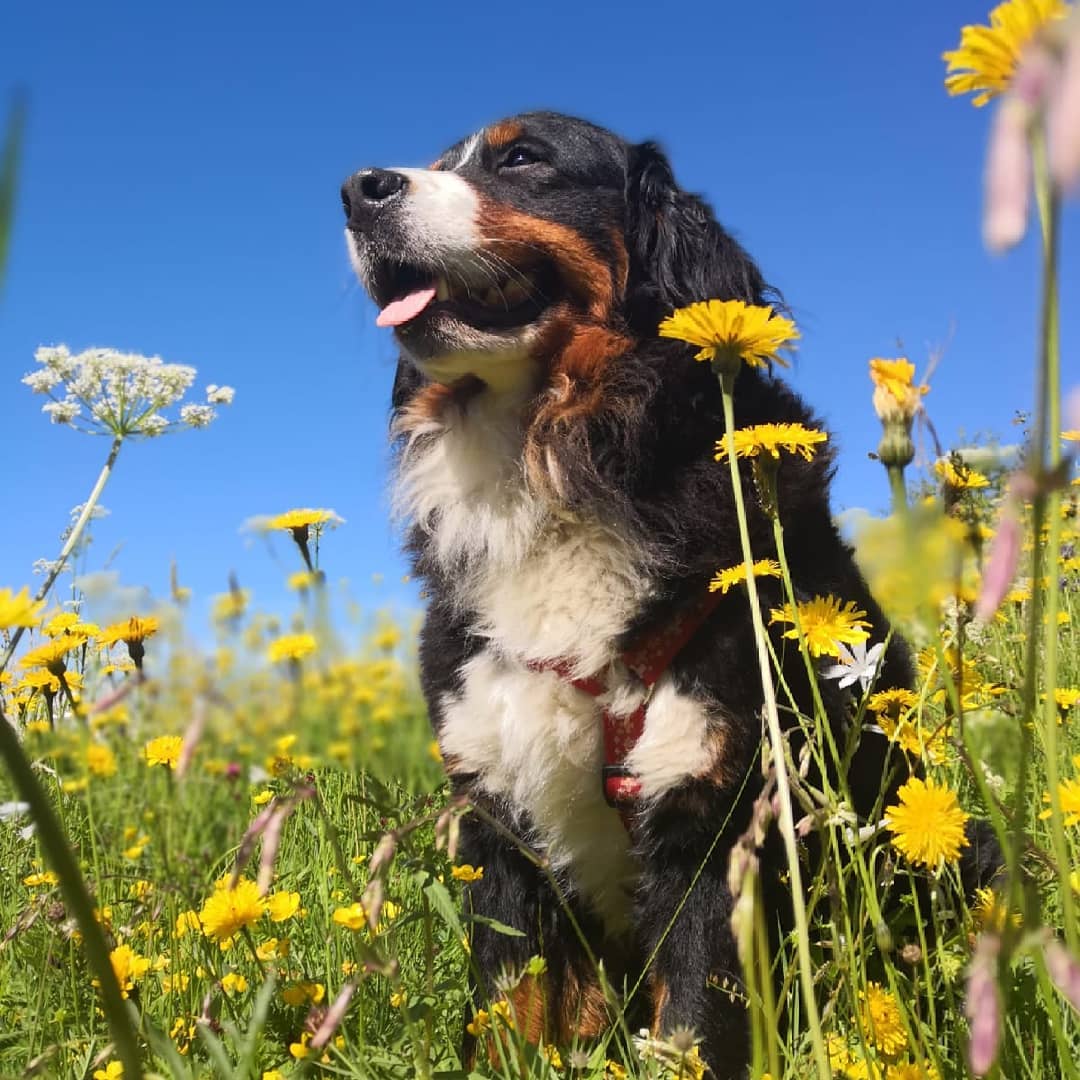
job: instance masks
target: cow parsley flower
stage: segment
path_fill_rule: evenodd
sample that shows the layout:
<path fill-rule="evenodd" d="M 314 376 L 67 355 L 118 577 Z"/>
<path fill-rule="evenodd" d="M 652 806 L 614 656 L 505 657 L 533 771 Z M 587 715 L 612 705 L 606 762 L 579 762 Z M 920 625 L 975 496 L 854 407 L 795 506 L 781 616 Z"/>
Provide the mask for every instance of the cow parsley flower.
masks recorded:
<path fill-rule="evenodd" d="M 73 355 L 65 345 L 38 348 L 34 356 L 41 366 L 21 380 L 34 392 L 51 398 L 42 408 L 52 421 L 92 433 L 110 434 L 118 438 L 136 436 L 151 437 L 179 427 L 205 427 L 217 416 L 211 404 L 230 404 L 234 392 L 230 387 L 209 386 L 207 404 L 182 403 L 197 374 L 192 366 L 166 363 L 159 358 L 119 352 L 113 349 L 92 348 Z M 179 416 L 171 418 L 165 412 L 179 405 Z"/>

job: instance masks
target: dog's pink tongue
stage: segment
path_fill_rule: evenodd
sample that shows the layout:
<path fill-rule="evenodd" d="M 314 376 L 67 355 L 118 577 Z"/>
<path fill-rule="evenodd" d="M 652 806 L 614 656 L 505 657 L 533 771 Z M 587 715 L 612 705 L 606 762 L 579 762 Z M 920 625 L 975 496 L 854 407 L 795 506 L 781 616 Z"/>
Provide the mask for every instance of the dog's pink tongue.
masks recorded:
<path fill-rule="evenodd" d="M 436 297 L 436 289 L 432 287 L 414 291 L 401 298 L 392 301 L 381 310 L 375 324 L 380 327 L 395 327 L 407 322 L 417 316 Z"/>

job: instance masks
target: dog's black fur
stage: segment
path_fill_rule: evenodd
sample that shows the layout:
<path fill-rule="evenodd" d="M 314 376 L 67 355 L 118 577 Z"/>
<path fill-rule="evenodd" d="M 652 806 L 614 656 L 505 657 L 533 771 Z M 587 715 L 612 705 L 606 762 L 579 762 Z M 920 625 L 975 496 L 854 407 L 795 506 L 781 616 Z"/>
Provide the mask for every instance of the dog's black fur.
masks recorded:
<path fill-rule="evenodd" d="M 612 655 L 667 621 L 705 588 L 714 571 L 742 562 L 728 468 L 713 459 L 723 425 L 719 385 L 708 364 L 693 361 L 693 347 L 657 337 L 657 325 L 675 308 L 709 297 L 777 305 L 778 297 L 741 246 L 719 225 L 705 201 L 680 189 L 663 154 L 651 143 L 632 145 L 583 121 L 541 112 L 494 125 L 481 140 L 453 146 L 432 169 L 452 172 L 476 192 L 488 248 L 516 266 L 539 269 L 547 293 L 529 349 L 532 385 L 518 405 L 518 470 L 530 497 L 630 539 L 648 586 L 610 644 Z M 657 1034 L 691 1026 L 715 1076 L 742 1075 L 749 1053 L 746 1008 L 717 987 L 740 982 L 726 875 L 729 851 L 746 828 L 761 784 L 763 699 L 746 592 L 733 589 L 672 663 L 667 676 L 678 691 L 707 711 L 710 764 L 634 808 L 628 840 L 639 865 L 629 930 L 612 933 L 579 886 L 574 865 L 560 871 L 561 899 L 513 841 L 477 816 L 465 817 L 461 859 L 484 868 L 483 879 L 467 887 L 470 910 L 521 930 L 523 937 L 504 936 L 478 923 L 472 936 L 472 960 L 492 995 L 497 975 L 542 952 L 548 961 L 539 1010 L 520 996 L 514 1001 L 530 1034 L 561 1042 L 597 1033 L 606 1020 L 593 973 L 564 909 L 567 904 L 614 979 L 638 976 L 644 959 L 659 945 L 646 985 L 645 1020 Z M 447 706 L 465 693 L 465 665 L 486 651 L 513 665 L 514 653 L 462 596 L 458 580 L 478 571 L 484 551 L 441 559 L 433 539 L 441 518 L 412 523 L 408 546 L 429 598 L 420 651 L 423 686 L 436 732 L 443 736 Z M 811 461 L 785 455 L 779 468 L 779 507 L 798 596 L 835 595 L 868 613 L 874 643 L 890 630 L 832 519 L 828 496 L 834 454 L 826 448 Z M 438 424 L 469 425 L 486 390 L 484 378 L 469 373 L 447 385 L 434 385 L 423 369 L 445 337 L 436 317 L 398 328 L 403 350 L 393 393 L 396 431 L 403 443 L 422 446 L 439 438 Z M 439 267 L 410 252 L 404 206 L 359 206 L 361 179 L 347 183 L 344 197 L 362 276 L 379 303 Z M 859 741 L 848 776 L 857 814 L 871 821 L 908 772 L 878 733 L 851 733 L 852 696 L 821 679 L 819 689 L 839 742 Z M 822 426 L 802 400 L 773 373 L 746 367 L 736 382 L 736 425 L 787 421 Z M 542 853 L 545 836 L 504 790 L 489 785 L 482 770 L 447 749 L 451 786 Z M 761 854 L 766 901 L 775 923 L 787 925 L 783 856 L 773 828 Z M 775 627 L 771 637 L 788 683 L 805 714 L 814 711 L 804 663 Z M 743 481 L 755 558 L 776 557 L 771 526 L 745 467 Z M 878 673 L 877 688 L 909 686 L 913 673 L 907 647 L 893 636 Z M 759 580 L 764 612 L 784 601 L 777 581 Z M 720 831 L 721 836 L 695 885 L 689 886 Z"/>

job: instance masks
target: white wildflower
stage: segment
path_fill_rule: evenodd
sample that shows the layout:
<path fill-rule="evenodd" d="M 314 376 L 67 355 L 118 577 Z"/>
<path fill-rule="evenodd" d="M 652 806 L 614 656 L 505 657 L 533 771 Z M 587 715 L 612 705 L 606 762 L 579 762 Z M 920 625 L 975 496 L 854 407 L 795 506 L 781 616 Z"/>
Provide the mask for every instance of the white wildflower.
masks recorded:
<path fill-rule="evenodd" d="M 181 407 L 180 414 L 181 422 L 193 428 L 200 428 L 207 427 L 216 416 L 215 410 L 206 405 L 189 404 Z"/>
<path fill-rule="evenodd" d="M 885 642 L 879 642 L 867 650 L 865 642 L 857 642 L 849 648 L 842 643 L 838 643 L 841 662 L 830 666 L 822 671 L 822 677 L 828 679 L 838 679 L 838 688 L 843 689 L 858 681 L 863 691 L 869 687 L 875 678 L 880 660 L 885 648 Z"/>
<path fill-rule="evenodd" d="M 194 382 L 197 373 L 191 366 L 166 363 L 159 358 L 119 352 L 111 349 L 89 349 L 74 355 L 63 345 L 39 348 L 34 355 L 41 367 L 22 380 L 33 392 L 45 394 L 53 400 L 43 408 L 55 422 L 69 424 L 81 430 L 111 434 L 118 437 L 158 435 L 181 424 L 191 427 L 206 427 L 216 415 L 209 405 L 187 406 L 180 404 Z M 222 403 L 228 403 L 234 392 L 228 387 L 213 387 Z M 166 410 L 179 405 L 181 410 L 179 420 L 166 414 Z"/>
<path fill-rule="evenodd" d="M 218 386 L 215 384 L 210 384 L 206 390 L 208 404 L 216 404 L 231 405 L 235 395 L 235 389 L 229 386 Z"/>
<path fill-rule="evenodd" d="M 44 405 L 41 410 L 50 416 L 52 423 L 70 425 L 80 414 L 80 408 L 77 402 L 70 400 L 59 402 L 51 402 Z"/>

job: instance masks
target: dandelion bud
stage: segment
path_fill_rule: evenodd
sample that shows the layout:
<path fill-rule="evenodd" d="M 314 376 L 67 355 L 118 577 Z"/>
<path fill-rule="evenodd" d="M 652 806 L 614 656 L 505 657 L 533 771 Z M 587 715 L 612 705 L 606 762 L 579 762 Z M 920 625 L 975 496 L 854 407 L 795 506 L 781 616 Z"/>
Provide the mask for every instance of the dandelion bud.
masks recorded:
<path fill-rule="evenodd" d="M 1020 242 L 1026 229 L 1031 181 L 1031 165 L 1027 134 L 1031 110 L 1018 98 L 1010 94 L 1000 105 L 993 121 L 985 175 L 985 201 L 983 223 L 984 242 L 990 251 L 1001 252 Z"/>
<path fill-rule="evenodd" d="M 910 433 L 910 421 L 896 421 L 886 423 L 883 436 L 877 451 L 879 459 L 888 468 L 905 468 L 914 460 L 915 449 Z"/>
<path fill-rule="evenodd" d="M 992 1067 L 997 1054 L 1001 1031 L 1001 1006 L 996 974 L 997 958 L 1001 945 L 997 936 L 982 934 L 978 939 L 968 978 L 965 1011 L 970 1023 L 969 1061 L 972 1072 L 979 1076 L 985 1075 Z"/>
<path fill-rule="evenodd" d="M 1080 1011 L 1080 962 L 1056 939 L 1049 940 L 1044 949 L 1044 957 L 1048 974 L 1058 989 L 1074 1008 Z"/>

